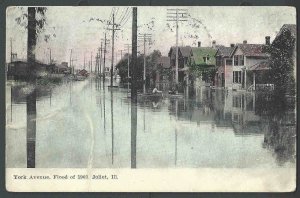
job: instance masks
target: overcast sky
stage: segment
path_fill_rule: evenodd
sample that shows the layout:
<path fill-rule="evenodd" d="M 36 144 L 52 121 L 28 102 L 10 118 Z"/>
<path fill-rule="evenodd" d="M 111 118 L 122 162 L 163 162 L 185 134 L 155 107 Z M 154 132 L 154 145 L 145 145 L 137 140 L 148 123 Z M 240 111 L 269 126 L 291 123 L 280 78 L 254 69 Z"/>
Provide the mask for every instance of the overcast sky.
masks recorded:
<path fill-rule="evenodd" d="M 296 24 L 296 12 L 295 8 L 289 7 L 179 7 L 188 9 L 189 16 L 187 21 L 179 23 L 179 45 L 183 45 L 196 46 L 197 41 L 201 41 L 202 46 L 211 46 L 212 40 L 216 40 L 217 44 L 228 46 L 232 43 L 241 43 L 244 39 L 251 43 L 265 43 L 265 36 L 271 36 L 271 42 L 283 24 Z M 107 25 L 99 20 L 109 20 L 113 7 L 48 7 L 46 15 L 47 24 L 43 33 L 40 34 L 37 45 L 36 58 L 45 62 L 49 60 L 49 47 L 52 51 L 52 58 L 59 63 L 63 61 L 69 61 L 70 55 L 70 49 L 73 49 L 73 58 L 78 60 L 73 62 L 77 68 L 81 68 L 83 64 L 84 54 L 90 61 L 91 55 L 95 56 L 100 45 Z M 152 34 L 152 45 L 147 44 L 146 54 L 158 48 L 166 57 L 171 46 L 174 46 L 176 41 L 175 26 L 175 22 L 167 22 L 167 7 L 138 7 L 138 33 L 145 33 Z M 27 12 L 27 8 L 22 9 L 19 7 L 9 7 L 7 10 L 7 19 L 6 58 L 10 61 L 10 37 L 13 41 L 13 52 L 17 53 L 19 58 L 26 59 L 27 39 L 27 30 L 15 21 L 16 18 Z M 132 11 L 132 7 L 115 7 L 116 23 L 121 23 L 121 29 L 116 31 L 115 48 L 115 52 L 126 49 L 124 44 L 131 43 Z M 108 59 L 106 65 L 110 67 L 111 50 L 111 46 L 108 47 Z M 51 36 L 48 42 L 44 42 L 44 36 L 50 34 Z M 111 31 L 107 30 L 107 37 L 111 40 Z M 142 46 L 137 49 L 143 53 L 142 43 L 138 44 Z M 119 53 L 116 59 L 120 59 L 121 54 Z"/>

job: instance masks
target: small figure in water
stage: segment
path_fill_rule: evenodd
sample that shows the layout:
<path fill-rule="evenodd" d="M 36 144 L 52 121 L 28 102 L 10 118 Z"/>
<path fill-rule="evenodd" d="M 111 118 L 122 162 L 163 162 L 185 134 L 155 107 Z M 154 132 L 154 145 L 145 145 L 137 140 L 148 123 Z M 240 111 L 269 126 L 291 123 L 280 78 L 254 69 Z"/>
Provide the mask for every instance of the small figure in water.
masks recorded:
<path fill-rule="evenodd" d="M 162 93 L 162 91 L 160 91 L 156 88 L 158 87 L 155 87 L 152 92 L 153 94 L 158 93 Z"/>

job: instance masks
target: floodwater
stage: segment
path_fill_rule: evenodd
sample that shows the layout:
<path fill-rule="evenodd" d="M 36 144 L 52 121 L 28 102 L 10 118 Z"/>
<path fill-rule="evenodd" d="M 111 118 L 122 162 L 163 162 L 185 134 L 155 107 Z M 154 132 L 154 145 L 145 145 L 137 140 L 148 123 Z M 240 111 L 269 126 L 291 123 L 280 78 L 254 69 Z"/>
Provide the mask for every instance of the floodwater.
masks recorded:
<path fill-rule="evenodd" d="M 194 89 L 190 95 L 185 94 L 183 98 L 170 98 L 165 95 L 162 99 L 156 98 L 138 99 L 137 106 L 131 104 L 130 100 L 127 96 L 127 88 L 116 88 L 112 90 L 103 85 L 100 80 L 88 79 L 84 81 L 65 82 L 53 87 L 42 87 L 36 90 L 36 107 L 30 105 L 25 99 L 31 88 L 27 85 L 13 86 L 7 85 L 6 90 L 6 167 L 19 168 L 27 168 L 29 163 L 31 167 L 42 168 L 166 168 L 258 168 L 295 167 L 295 142 L 296 138 L 295 117 L 295 107 L 287 101 L 278 101 L 265 94 L 259 94 L 204 88 Z M 136 126 L 132 126 L 131 115 L 132 109 L 136 108 Z"/>

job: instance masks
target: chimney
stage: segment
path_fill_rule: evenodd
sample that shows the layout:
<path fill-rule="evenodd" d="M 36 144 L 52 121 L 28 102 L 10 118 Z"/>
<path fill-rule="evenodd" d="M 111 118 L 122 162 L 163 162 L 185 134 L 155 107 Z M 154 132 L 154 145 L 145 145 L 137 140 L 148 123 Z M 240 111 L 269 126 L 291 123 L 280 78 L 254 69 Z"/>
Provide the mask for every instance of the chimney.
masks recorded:
<path fill-rule="evenodd" d="M 265 43 L 266 45 L 270 45 L 270 36 L 266 36 L 265 39 Z"/>
<path fill-rule="evenodd" d="M 201 43 L 202 42 L 198 41 L 198 47 L 201 47 Z"/>
<path fill-rule="evenodd" d="M 212 48 L 215 48 L 216 46 L 216 41 L 214 39 L 212 42 Z"/>
<path fill-rule="evenodd" d="M 243 44 L 247 44 L 247 40 L 245 40 L 244 39 Z"/>
<path fill-rule="evenodd" d="M 233 44 L 230 44 L 231 49 L 232 48 L 236 45 L 232 43 Z"/>

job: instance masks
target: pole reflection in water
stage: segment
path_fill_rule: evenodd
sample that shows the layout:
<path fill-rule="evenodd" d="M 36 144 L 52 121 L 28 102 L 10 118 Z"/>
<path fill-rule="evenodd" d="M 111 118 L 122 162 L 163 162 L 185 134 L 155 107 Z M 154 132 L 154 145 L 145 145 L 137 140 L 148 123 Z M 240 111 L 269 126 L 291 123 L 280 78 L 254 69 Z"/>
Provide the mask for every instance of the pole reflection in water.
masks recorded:
<path fill-rule="evenodd" d="M 12 100 L 13 95 L 12 86 L 11 87 L 11 105 L 10 103 L 11 107 L 11 121 L 12 123 L 12 118 L 13 108 L 12 110 L 13 106 L 12 104 L 13 102 L 13 98 Z"/>
<path fill-rule="evenodd" d="M 175 123 L 176 121 L 175 126 L 175 167 L 177 164 L 177 134 L 178 136 L 177 131 L 178 116 L 178 101 L 176 98 L 175 107 L 175 115 L 176 113 L 175 118 Z"/>
<path fill-rule="evenodd" d="M 36 137 L 36 89 L 34 88 L 32 92 L 26 97 L 27 115 L 27 168 L 35 168 L 35 157 Z"/>
<path fill-rule="evenodd" d="M 50 97 L 49 95 L 50 101 L 50 108 L 51 106 L 51 102 L 52 92 L 52 88 L 50 88 Z"/>
<path fill-rule="evenodd" d="M 69 81 L 69 91 L 70 95 L 69 93 L 70 97 L 70 105 L 72 105 L 72 81 Z"/>
<path fill-rule="evenodd" d="M 143 107 L 143 122 L 144 134 L 145 132 L 145 99 L 144 101 L 143 104 L 144 102 Z"/>
<path fill-rule="evenodd" d="M 103 85 L 103 114 L 104 118 L 103 121 L 104 133 L 106 133 L 106 117 L 105 102 L 105 92 L 104 83 Z"/>
<path fill-rule="evenodd" d="M 136 146 L 137 128 L 137 104 L 135 103 L 131 103 L 131 168 L 136 168 Z"/>
<path fill-rule="evenodd" d="M 111 94 L 111 132 L 112 138 L 111 136 L 112 140 L 112 164 L 114 164 L 114 130 L 113 115 L 113 91 L 112 89 L 110 90 Z"/>

